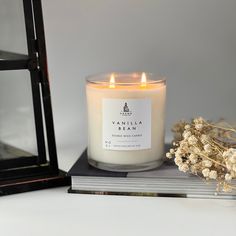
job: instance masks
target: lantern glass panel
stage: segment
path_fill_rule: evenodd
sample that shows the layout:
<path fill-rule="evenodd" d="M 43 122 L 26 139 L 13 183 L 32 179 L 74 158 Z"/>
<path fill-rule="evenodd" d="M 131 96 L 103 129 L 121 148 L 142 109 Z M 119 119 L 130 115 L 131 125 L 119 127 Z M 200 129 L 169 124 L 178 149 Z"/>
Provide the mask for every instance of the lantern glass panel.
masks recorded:
<path fill-rule="evenodd" d="M 27 44 L 25 24 L 24 16 L 23 1 L 21 0 L 16 0 L 12 1 L 6 0 L 0 0 L 0 28 L 1 36 L 0 45 L 0 49 L 4 51 L 8 51 L 18 53 L 27 54 Z"/>
<path fill-rule="evenodd" d="M 28 71 L 23 70 L 21 71 L 0 71 L 0 161 L 2 160 L 24 156 L 34 156 L 38 155 L 36 135 L 35 128 L 35 122 L 32 98 L 30 75 Z"/>

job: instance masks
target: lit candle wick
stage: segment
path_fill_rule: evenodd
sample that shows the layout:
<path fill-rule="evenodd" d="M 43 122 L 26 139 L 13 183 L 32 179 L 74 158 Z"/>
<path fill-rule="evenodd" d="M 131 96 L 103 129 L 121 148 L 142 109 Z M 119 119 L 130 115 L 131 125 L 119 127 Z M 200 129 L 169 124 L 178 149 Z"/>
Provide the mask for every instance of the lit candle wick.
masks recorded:
<path fill-rule="evenodd" d="M 146 87 L 147 85 L 147 80 L 146 75 L 143 71 L 141 78 L 141 87 Z"/>
<path fill-rule="evenodd" d="M 115 88 L 115 77 L 113 73 L 110 78 L 110 81 L 109 88 Z"/>

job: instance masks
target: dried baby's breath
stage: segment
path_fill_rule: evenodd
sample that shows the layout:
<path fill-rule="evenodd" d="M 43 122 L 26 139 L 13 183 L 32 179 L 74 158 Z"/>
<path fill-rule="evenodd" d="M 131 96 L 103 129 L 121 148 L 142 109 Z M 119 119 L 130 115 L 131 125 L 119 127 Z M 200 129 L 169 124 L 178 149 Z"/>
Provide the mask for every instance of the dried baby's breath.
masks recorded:
<path fill-rule="evenodd" d="M 231 180 L 236 178 L 236 129 L 232 126 L 224 121 L 216 123 L 211 122 L 200 117 L 192 120 L 191 122 L 181 121 L 174 125 L 172 129 L 174 136 L 173 146 L 167 154 L 166 152 L 166 157 L 170 159 L 173 158 L 180 171 L 188 172 L 201 177 L 208 181 L 209 180 L 217 180 L 217 191 L 221 190 L 227 192 L 231 191 L 236 188 L 236 187 L 231 184 Z"/>

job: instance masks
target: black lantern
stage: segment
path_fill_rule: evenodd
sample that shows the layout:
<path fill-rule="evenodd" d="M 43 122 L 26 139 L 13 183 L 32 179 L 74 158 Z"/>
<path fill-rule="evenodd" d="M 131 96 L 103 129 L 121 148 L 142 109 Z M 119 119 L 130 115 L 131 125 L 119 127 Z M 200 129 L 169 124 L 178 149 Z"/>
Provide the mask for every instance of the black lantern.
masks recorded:
<path fill-rule="evenodd" d="M 0 195 L 15 193 L 44 188 L 69 184 L 69 179 L 65 177 L 65 173 L 59 170 L 58 166 L 53 123 L 49 83 L 48 78 L 46 52 L 43 21 L 41 0 L 2 0 L 0 8 L 0 115 Z"/>

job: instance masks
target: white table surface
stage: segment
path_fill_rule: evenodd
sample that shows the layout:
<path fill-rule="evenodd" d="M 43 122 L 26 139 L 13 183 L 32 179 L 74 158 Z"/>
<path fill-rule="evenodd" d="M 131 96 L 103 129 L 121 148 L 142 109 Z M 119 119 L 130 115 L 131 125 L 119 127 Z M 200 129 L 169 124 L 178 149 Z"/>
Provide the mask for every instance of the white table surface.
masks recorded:
<path fill-rule="evenodd" d="M 111 236 L 118 235 L 189 235 L 193 236 L 196 235 L 236 235 L 236 201 L 228 200 L 209 200 L 187 199 L 173 198 L 139 197 L 111 196 L 91 195 L 67 194 L 67 187 L 56 188 L 7 196 L 0 198 L 0 236 L 34 236 L 57 235 L 107 235 Z M 70 147 L 66 150 L 59 150 L 59 157 L 60 165 L 67 169 L 72 165 L 76 158 L 75 152 Z"/>
<path fill-rule="evenodd" d="M 236 201 L 214 200 L 204 200 L 182 199 L 142 197 L 105 196 L 87 195 L 67 194 L 67 188 L 63 187 L 61 188 L 43 190 L 4 197 L 0 198 L 0 234 L 5 236 L 16 235 L 32 236 L 53 235 L 146 235 L 148 234 L 155 235 L 235 235 L 236 215 Z"/>

